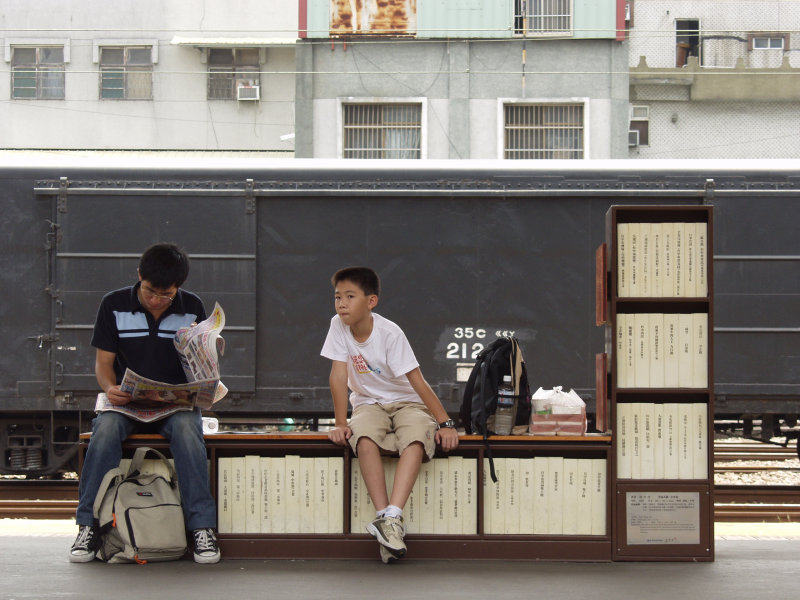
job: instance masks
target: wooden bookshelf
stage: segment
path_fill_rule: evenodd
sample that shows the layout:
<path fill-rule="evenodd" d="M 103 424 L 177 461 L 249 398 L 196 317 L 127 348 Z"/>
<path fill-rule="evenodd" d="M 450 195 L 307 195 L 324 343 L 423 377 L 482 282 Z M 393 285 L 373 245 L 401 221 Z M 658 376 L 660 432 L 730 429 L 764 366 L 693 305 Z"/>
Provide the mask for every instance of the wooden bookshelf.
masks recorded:
<path fill-rule="evenodd" d="M 603 498 L 602 534 L 556 534 L 488 533 L 486 529 L 483 479 L 489 475 L 484 463 L 489 451 L 481 435 L 461 435 L 459 449 L 449 454 L 474 461 L 477 477 L 475 515 L 476 531 L 470 534 L 409 533 L 406 537 L 410 559 L 478 559 L 493 558 L 542 560 L 607 561 L 612 560 L 612 509 L 609 490 L 611 436 L 590 434 L 585 436 L 499 436 L 489 438 L 487 445 L 497 466 L 505 459 L 533 460 L 538 457 L 552 457 L 570 459 L 589 459 L 602 463 L 606 474 L 602 492 Z M 354 458 L 349 448 L 334 445 L 322 433 L 276 433 L 272 434 L 214 434 L 205 436 L 210 468 L 213 494 L 218 500 L 219 458 L 251 455 L 281 457 L 288 455 L 341 457 L 343 461 L 344 482 L 342 506 L 342 531 L 335 533 L 220 533 L 218 538 L 225 559 L 248 558 L 339 558 L 378 559 L 378 549 L 375 540 L 365 532 L 351 532 L 351 462 Z M 147 445 L 168 451 L 167 441 L 156 435 L 135 435 L 125 442 L 124 454 L 130 454 L 136 446 Z M 89 437 L 84 434 L 82 458 Z"/>
<path fill-rule="evenodd" d="M 598 282 L 606 286 L 607 311 L 597 307 L 597 321 L 606 327 L 606 353 L 602 360 L 598 357 L 598 379 L 605 378 L 609 408 L 609 426 L 613 431 L 613 446 L 609 480 L 612 497 L 613 560 L 677 560 L 710 561 L 714 559 L 713 520 L 713 220 L 712 206 L 681 206 L 612 206 L 606 214 L 606 240 L 604 251 L 598 251 Z M 664 263 L 681 270 L 677 284 Z M 637 266 L 638 285 L 632 285 L 632 264 Z M 689 328 L 682 338 L 678 320 Z M 675 243 L 681 243 L 682 256 L 677 259 Z M 691 357 L 674 356 L 675 351 L 690 353 Z"/>

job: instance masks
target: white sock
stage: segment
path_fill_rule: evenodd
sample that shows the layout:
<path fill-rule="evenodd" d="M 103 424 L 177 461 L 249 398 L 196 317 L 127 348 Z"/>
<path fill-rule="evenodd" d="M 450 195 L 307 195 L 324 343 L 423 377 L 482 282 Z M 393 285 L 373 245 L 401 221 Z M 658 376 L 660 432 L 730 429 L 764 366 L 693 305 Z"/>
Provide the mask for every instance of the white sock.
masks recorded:
<path fill-rule="evenodd" d="M 383 514 L 379 516 L 385 517 L 398 518 L 402 517 L 403 513 L 403 509 L 391 504 L 381 511 Z"/>

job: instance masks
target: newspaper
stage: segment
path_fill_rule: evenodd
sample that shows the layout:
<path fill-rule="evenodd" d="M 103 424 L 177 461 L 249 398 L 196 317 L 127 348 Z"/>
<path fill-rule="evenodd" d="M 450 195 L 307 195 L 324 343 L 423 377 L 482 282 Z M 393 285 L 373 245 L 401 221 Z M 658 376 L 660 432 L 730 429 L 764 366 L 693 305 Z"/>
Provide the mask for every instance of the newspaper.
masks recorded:
<path fill-rule="evenodd" d="M 197 325 L 180 329 L 176 332 L 174 343 L 188 381 L 184 384 L 169 384 L 148 379 L 127 368 L 120 386 L 122 390 L 131 393 L 133 400 L 124 406 L 111 404 L 105 394 L 98 394 L 95 410 L 99 412 L 113 410 L 144 422 L 154 421 L 180 410 L 191 410 L 196 406 L 206 410 L 226 395 L 228 390 L 220 380 L 218 356 L 224 353 L 224 339 L 219 335 L 225 324 L 225 316 L 220 304 L 216 303 L 211 316 Z"/>

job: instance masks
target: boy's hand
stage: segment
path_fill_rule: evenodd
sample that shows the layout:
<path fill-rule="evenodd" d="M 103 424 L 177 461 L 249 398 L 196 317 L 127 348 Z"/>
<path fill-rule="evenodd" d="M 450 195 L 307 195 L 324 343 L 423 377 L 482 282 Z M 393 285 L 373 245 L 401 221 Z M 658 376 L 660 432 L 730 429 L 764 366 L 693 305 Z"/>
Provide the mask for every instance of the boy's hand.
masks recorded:
<path fill-rule="evenodd" d="M 331 441 L 336 444 L 341 446 L 345 445 L 352 435 L 352 431 L 349 426 L 344 426 L 342 427 L 335 427 L 328 432 L 328 436 Z"/>
<path fill-rule="evenodd" d="M 443 451 L 448 452 L 458 447 L 459 442 L 457 430 L 453 428 L 447 427 L 438 429 L 435 434 L 435 440 L 441 447 Z"/>

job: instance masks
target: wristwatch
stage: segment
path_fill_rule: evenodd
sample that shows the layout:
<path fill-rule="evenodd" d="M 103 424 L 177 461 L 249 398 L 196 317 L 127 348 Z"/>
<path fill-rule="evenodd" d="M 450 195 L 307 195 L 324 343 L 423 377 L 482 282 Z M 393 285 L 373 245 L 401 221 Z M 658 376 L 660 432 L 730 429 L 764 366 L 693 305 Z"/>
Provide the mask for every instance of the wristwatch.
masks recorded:
<path fill-rule="evenodd" d="M 448 419 L 441 423 L 438 423 L 437 428 L 438 429 L 447 428 L 451 428 L 455 429 L 456 425 L 453 419 Z"/>

